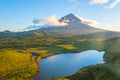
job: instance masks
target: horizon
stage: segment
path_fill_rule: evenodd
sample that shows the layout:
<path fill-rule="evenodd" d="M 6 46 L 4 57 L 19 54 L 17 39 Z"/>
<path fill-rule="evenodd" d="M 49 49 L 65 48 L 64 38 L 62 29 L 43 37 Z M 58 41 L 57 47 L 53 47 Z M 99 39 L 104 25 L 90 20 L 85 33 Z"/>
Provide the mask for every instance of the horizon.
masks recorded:
<path fill-rule="evenodd" d="M 62 1 L 55 0 L 49 1 L 51 0 L 46 0 L 42 1 L 38 0 L 34 1 L 35 0 L 19 0 L 21 1 L 13 0 L 1 0 L 0 3 L 0 7 L 1 11 L 0 16 L 0 31 L 4 31 L 6 30 L 18 32 L 16 31 L 25 31 L 26 28 L 33 25 L 39 25 L 46 24 L 46 22 L 41 22 L 41 20 L 46 20 L 47 19 L 52 20 L 56 20 L 70 13 L 72 13 L 79 16 L 82 19 L 86 21 L 88 21 L 94 25 L 94 27 L 95 27 L 107 30 L 115 31 L 120 32 L 120 22 L 119 24 L 120 19 L 119 12 L 120 5 L 120 0 L 88 0 L 84 1 L 80 0 L 60 0 Z M 34 22 L 36 20 L 40 20 L 38 23 Z M 61 2 L 62 4 L 58 3 Z"/>

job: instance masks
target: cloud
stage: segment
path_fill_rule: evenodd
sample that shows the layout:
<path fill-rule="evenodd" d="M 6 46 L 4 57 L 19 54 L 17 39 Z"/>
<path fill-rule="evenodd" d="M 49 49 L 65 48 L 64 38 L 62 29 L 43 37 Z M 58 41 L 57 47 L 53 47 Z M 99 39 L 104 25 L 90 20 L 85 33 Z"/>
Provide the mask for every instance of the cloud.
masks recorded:
<path fill-rule="evenodd" d="M 107 6 L 107 8 L 112 8 L 119 4 L 120 2 L 120 0 L 114 0 L 112 3 Z"/>
<path fill-rule="evenodd" d="M 109 2 L 109 0 L 90 0 L 90 4 L 104 4 Z"/>
<path fill-rule="evenodd" d="M 77 15 L 74 16 L 78 17 L 81 21 L 81 22 L 87 25 L 91 26 L 95 26 L 100 23 L 97 22 L 97 21 L 89 19 L 84 18 Z"/>
<path fill-rule="evenodd" d="M 99 23 L 97 21 L 93 20 L 91 20 L 80 17 L 82 23 L 86 24 L 90 26 L 95 26 Z"/>
<path fill-rule="evenodd" d="M 109 3 L 111 4 L 109 4 L 104 8 L 113 8 L 119 4 L 120 2 L 120 0 L 90 0 L 90 4 L 92 5 L 97 4 L 104 4 Z M 79 1 L 77 0 L 67 0 L 70 2 L 76 5 L 79 5 Z M 110 1 L 114 1 L 111 3 L 110 2 Z"/>
<path fill-rule="evenodd" d="M 105 4 L 110 2 L 110 0 L 90 0 L 90 4 L 93 4 L 91 5 L 96 4 Z M 119 4 L 120 2 L 120 0 L 113 0 L 113 2 L 107 5 L 105 8 L 113 8 Z"/>
<path fill-rule="evenodd" d="M 60 22 L 54 14 L 53 16 L 43 19 L 37 19 L 33 20 L 33 23 L 38 24 L 46 24 L 54 26 L 64 26 L 68 25 L 66 21 Z"/>

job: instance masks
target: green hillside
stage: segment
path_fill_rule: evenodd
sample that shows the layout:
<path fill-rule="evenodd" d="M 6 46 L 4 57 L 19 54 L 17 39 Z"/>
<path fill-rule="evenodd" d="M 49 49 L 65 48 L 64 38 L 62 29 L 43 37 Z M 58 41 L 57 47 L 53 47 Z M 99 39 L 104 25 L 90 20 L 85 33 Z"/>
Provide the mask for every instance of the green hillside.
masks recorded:
<path fill-rule="evenodd" d="M 0 80 L 29 80 L 37 74 L 39 70 L 39 68 L 35 62 L 34 58 L 31 56 L 31 54 L 16 50 L 4 50 L 6 49 L 0 51 Z"/>
<path fill-rule="evenodd" d="M 114 37 L 113 39 L 113 36 L 108 38 L 107 35 L 103 37 L 104 36 L 99 37 L 100 35 L 98 37 L 93 35 L 94 34 L 90 34 L 87 36 L 62 36 L 60 35 L 58 36 L 51 33 L 43 33 L 45 34 L 41 36 L 41 32 L 37 32 L 36 30 L 33 35 L 37 35 L 32 37 L 30 36 L 25 36 L 20 38 L 16 37 L 11 37 L 5 38 L 7 37 L 1 37 L 0 40 L 0 63 L 2 64 L 0 67 L 0 79 L 3 80 L 28 80 L 31 78 L 35 77 L 39 69 L 37 68 L 40 66 L 36 65 L 36 61 L 32 58 L 31 57 L 30 53 L 35 53 L 40 54 L 42 58 L 53 55 L 57 54 L 73 52 L 79 52 L 89 50 L 93 50 L 104 51 L 106 52 L 104 56 L 105 64 L 102 64 L 91 66 L 86 67 L 78 71 L 78 73 L 74 74 L 74 75 L 59 79 L 54 79 L 57 80 L 102 80 L 120 80 L 120 48 L 119 50 L 120 44 L 120 37 Z M 26 66 L 24 65 L 31 64 L 31 66 L 27 67 L 28 66 Z M 11 73 L 13 74 L 9 74 L 9 72 Z M 25 66 L 26 67 L 21 67 L 24 66 Z"/>

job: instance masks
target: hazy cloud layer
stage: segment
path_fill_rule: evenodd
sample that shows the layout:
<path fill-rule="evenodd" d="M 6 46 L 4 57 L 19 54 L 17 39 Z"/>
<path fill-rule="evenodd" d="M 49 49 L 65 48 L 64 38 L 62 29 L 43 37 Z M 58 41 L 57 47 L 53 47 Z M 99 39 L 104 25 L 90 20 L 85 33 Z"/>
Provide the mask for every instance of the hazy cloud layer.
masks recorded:
<path fill-rule="evenodd" d="M 33 20 L 33 23 L 38 24 L 46 24 L 54 26 L 64 26 L 68 25 L 66 21 L 60 22 L 58 20 L 56 16 L 54 14 L 53 16 L 43 19 L 37 19 Z"/>
<path fill-rule="evenodd" d="M 120 0 L 112 0 L 111 4 L 110 1 L 111 0 L 90 0 L 90 4 L 104 4 L 108 3 L 110 4 L 106 5 L 106 8 L 113 8 L 119 4 L 120 4 Z"/>
<path fill-rule="evenodd" d="M 91 4 L 101 4 L 108 3 L 110 1 L 108 0 L 91 0 L 90 3 Z"/>
<path fill-rule="evenodd" d="M 120 0 L 114 0 L 112 3 L 107 6 L 107 8 L 112 8 L 119 4 L 120 4 Z"/>
<path fill-rule="evenodd" d="M 119 4 L 120 4 L 120 0 L 111 0 L 112 2 L 110 4 L 110 0 L 90 0 L 90 4 L 92 5 L 97 4 L 104 4 L 108 3 L 109 4 L 105 5 L 106 7 L 104 8 L 113 8 Z M 79 0 L 67 0 L 70 2 L 76 5 L 79 5 L 79 3 L 80 5 Z"/>

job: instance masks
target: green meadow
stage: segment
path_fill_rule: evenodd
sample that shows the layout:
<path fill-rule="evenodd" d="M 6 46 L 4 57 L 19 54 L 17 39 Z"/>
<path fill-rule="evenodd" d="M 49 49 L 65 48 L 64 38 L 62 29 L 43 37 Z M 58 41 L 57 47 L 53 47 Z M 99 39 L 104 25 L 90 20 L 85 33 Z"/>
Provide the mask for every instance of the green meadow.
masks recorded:
<path fill-rule="evenodd" d="M 97 65 L 85 67 L 81 69 L 75 74 L 64 78 L 54 79 L 52 80 L 120 80 L 120 48 L 119 50 L 120 44 L 120 38 L 112 38 L 108 39 L 102 38 L 92 38 L 94 39 L 86 38 L 82 38 L 78 37 L 72 38 L 68 37 L 63 39 L 64 38 L 40 39 L 41 38 L 32 39 L 33 41 L 31 42 L 31 38 L 29 41 L 27 38 L 23 39 L 1 39 L 1 43 L 0 48 L 1 48 L 0 53 L 0 79 L 3 80 L 29 80 L 35 77 L 40 70 L 40 69 L 34 58 L 31 53 L 35 53 L 40 55 L 41 58 L 63 53 L 65 54 L 71 52 L 75 53 L 84 51 L 88 50 L 92 50 L 105 51 L 104 60 L 105 62 L 106 63 Z M 40 59 L 40 57 L 38 61 L 39 63 Z M 42 43 L 40 42 L 43 41 Z M 4 44 L 6 45 L 1 45 Z M 14 44 L 13 42 L 14 40 Z"/>

